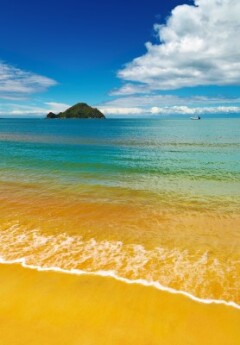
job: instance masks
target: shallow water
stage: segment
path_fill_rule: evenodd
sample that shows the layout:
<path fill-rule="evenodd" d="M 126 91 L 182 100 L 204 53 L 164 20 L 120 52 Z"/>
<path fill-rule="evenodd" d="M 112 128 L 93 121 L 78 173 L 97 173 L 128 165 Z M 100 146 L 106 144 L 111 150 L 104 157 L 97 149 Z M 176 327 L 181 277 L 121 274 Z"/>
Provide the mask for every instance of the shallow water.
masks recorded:
<path fill-rule="evenodd" d="M 4 120 L 0 121 L 0 255 L 3 260 L 22 260 L 28 265 L 94 272 L 101 272 L 130 280 L 137 280 L 186 292 L 200 299 L 240 303 L 240 119 L 208 119 L 199 121 L 163 119 L 155 120 L 108 120 L 104 121 L 86 120 Z"/>

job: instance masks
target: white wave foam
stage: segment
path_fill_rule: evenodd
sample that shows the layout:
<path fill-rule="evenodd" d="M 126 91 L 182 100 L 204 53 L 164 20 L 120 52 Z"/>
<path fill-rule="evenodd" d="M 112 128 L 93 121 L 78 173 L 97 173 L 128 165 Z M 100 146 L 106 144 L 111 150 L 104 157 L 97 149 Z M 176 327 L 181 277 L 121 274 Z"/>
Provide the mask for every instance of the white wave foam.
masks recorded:
<path fill-rule="evenodd" d="M 199 298 L 187 292 L 179 290 L 176 290 L 172 288 L 166 287 L 157 282 L 150 282 L 143 279 L 136 279 L 132 280 L 118 276 L 112 271 L 104 271 L 90 272 L 82 270 L 74 269 L 67 270 L 56 267 L 44 267 L 33 265 L 26 264 L 25 260 L 24 258 L 13 260 L 5 260 L 2 258 L 0 258 L 0 264 L 19 264 L 25 268 L 34 269 L 41 272 L 51 271 L 58 272 L 66 274 L 83 275 L 96 276 L 106 277 L 110 277 L 118 281 L 123 282 L 129 284 L 136 284 L 145 286 L 155 288 L 159 290 L 173 294 L 180 295 L 187 297 L 196 302 L 206 304 L 212 304 L 223 305 L 235 308 L 240 310 L 240 305 L 234 302 L 228 302 L 224 300 L 206 299 Z"/>
<path fill-rule="evenodd" d="M 224 260 L 211 253 L 204 251 L 195 251 L 191 253 L 187 250 L 174 248 L 158 247 L 147 250 L 143 245 L 131 244 L 125 244 L 120 241 L 98 241 L 93 238 L 84 240 L 81 236 L 62 233 L 56 235 L 43 233 L 39 230 L 26 229 L 17 224 L 13 226 L 8 225 L 6 229 L 0 231 L 0 256 L 3 263 L 21 263 L 26 267 L 31 267 L 41 270 L 54 270 L 68 273 L 87 274 L 95 274 L 112 277 L 127 283 L 136 283 L 157 288 L 161 290 L 175 293 L 179 292 L 198 301 L 220 301 L 230 305 L 238 306 L 240 286 L 240 266 L 239 261 L 231 257 Z"/>

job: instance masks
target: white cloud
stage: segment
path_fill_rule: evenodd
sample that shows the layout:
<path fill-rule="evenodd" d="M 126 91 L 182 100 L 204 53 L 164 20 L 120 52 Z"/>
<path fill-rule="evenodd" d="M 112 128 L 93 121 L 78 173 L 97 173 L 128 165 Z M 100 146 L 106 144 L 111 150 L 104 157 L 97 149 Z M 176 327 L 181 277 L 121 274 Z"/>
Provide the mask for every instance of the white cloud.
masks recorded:
<path fill-rule="evenodd" d="M 70 107 L 69 105 L 64 103 L 50 102 L 45 102 L 44 104 L 39 106 L 35 105 L 19 104 L 9 104 L 1 105 L 0 108 L 0 115 L 17 116 L 45 116 L 48 112 L 52 112 L 57 113 L 65 110 Z"/>
<path fill-rule="evenodd" d="M 146 85 L 142 85 L 130 84 L 128 83 L 124 85 L 121 88 L 113 90 L 110 93 L 111 96 L 119 96 L 129 94 L 145 94 L 149 92 L 151 92 L 144 86 Z"/>
<path fill-rule="evenodd" d="M 49 107 L 48 109 L 49 113 L 50 111 L 54 113 L 57 113 L 65 111 L 66 109 L 70 107 L 70 105 L 69 104 L 53 102 L 46 102 L 45 104 Z"/>
<path fill-rule="evenodd" d="M 152 107 L 150 110 L 150 114 L 161 115 L 179 114 L 184 115 L 201 115 L 206 114 L 204 115 L 213 114 L 230 114 L 236 113 L 234 114 L 240 113 L 240 107 L 238 106 L 225 106 L 205 107 L 191 107 L 193 108 L 186 106 L 174 106 L 170 107 Z"/>
<path fill-rule="evenodd" d="M 240 46 L 239 42 L 240 32 L 240 0 L 195 0 L 195 6 L 185 5 L 178 6 L 174 9 L 164 25 L 155 25 L 154 27 L 159 40 L 159 44 L 153 44 L 149 42 L 146 45 L 147 50 L 146 54 L 135 59 L 118 72 L 118 76 L 123 80 L 128 81 L 128 83 L 118 90 L 113 91 L 117 95 L 131 94 L 149 90 L 163 90 L 202 85 L 240 85 Z"/>
<path fill-rule="evenodd" d="M 147 115 L 162 114 L 166 115 L 173 114 L 201 114 L 205 113 L 207 114 L 211 113 L 220 114 L 225 112 L 228 113 L 240 113 L 240 97 L 218 97 L 196 96 L 182 97 L 175 95 L 150 94 L 148 95 L 132 95 L 116 98 L 98 106 L 101 111 L 107 115 L 116 115 L 120 116 L 131 115 Z"/>
<path fill-rule="evenodd" d="M 234 105 L 240 103 L 240 98 L 214 97 L 200 96 L 196 96 L 182 97 L 174 95 L 148 94 L 150 95 L 132 95 L 121 97 L 116 98 L 103 104 L 104 107 L 126 108 L 129 107 L 143 107 L 166 106 L 186 105 L 194 106 L 199 105 L 203 106 L 210 105 L 222 105 L 229 104 Z"/>
<path fill-rule="evenodd" d="M 98 109 L 106 115 L 139 115 L 147 113 L 145 112 L 147 111 L 143 108 L 137 107 L 122 107 L 104 106 L 99 106 Z"/>
<path fill-rule="evenodd" d="M 119 107 L 115 107 L 99 106 L 99 109 L 106 115 L 110 115 L 114 116 L 115 115 L 123 117 L 124 116 L 137 116 L 160 115 L 201 115 L 206 114 L 204 115 L 215 114 L 240 114 L 240 106 L 227 106 L 191 107 L 184 105 L 179 106 L 167 106 L 157 107 L 158 106 L 151 107 L 144 107 L 140 108 L 134 107 L 127 107 L 123 108 Z"/>
<path fill-rule="evenodd" d="M 22 98 L 29 95 L 33 93 L 40 92 L 45 90 L 51 86 L 58 84 L 56 81 L 47 77 L 36 74 L 31 72 L 25 71 L 5 63 L 0 62 L 0 98 L 9 99 L 15 99 Z"/>

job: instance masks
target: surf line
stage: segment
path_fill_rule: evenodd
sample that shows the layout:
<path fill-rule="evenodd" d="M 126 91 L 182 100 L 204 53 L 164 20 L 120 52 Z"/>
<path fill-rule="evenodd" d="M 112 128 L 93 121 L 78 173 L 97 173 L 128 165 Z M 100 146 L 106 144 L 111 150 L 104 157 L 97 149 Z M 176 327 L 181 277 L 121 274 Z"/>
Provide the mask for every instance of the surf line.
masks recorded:
<path fill-rule="evenodd" d="M 57 267 L 43 267 L 35 265 L 30 265 L 26 263 L 25 258 L 23 258 L 12 260 L 6 260 L 0 257 L 0 264 L 7 265 L 15 264 L 19 264 L 24 268 L 36 270 L 40 272 L 46 272 L 50 271 L 74 275 L 84 275 L 93 276 L 108 277 L 124 283 L 132 285 L 135 284 L 154 288 L 166 292 L 177 295 L 181 295 L 191 299 L 192 300 L 199 303 L 208 304 L 224 305 L 228 307 L 232 307 L 236 309 L 240 310 L 240 305 L 232 301 L 228 302 L 224 300 L 206 299 L 202 299 L 182 290 L 178 290 L 161 285 L 159 282 L 150 282 L 143 279 L 133 279 L 133 280 L 116 275 L 114 271 L 102 271 L 90 272 L 77 269 L 72 269 L 68 270 Z"/>

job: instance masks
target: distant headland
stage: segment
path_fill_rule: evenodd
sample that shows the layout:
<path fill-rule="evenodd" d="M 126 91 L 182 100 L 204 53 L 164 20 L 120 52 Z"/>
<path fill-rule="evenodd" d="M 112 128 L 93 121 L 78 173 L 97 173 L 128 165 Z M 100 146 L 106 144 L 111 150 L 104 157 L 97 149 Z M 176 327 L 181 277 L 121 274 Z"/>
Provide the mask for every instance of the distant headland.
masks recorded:
<path fill-rule="evenodd" d="M 105 118 L 104 114 L 100 112 L 97 108 L 93 108 L 87 104 L 85 103 L 77 103 L 63 112 L 56 114 L 52 112 L 48 113 L 46 118 L 49 119 L 67 119 L 71 118 L 86 119 L 93 119 L 91 118 L 100 119 L 105 119 Z"/>

